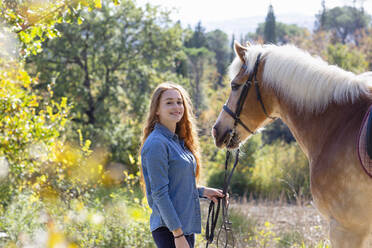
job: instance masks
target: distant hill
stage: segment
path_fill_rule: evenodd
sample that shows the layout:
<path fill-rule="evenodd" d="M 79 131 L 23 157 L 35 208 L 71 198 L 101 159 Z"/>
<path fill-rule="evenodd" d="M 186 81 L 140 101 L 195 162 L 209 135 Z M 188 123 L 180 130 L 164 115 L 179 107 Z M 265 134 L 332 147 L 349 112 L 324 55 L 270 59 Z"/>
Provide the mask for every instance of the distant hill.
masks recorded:
<path fill-rule="evenodd" d="M 239 39 L 241 34 L 245 35 L 249 32 L 255 32 L 256 29 L 259 23 L 265 22 L 265 16 L 256 16 L 254 17 L 240 18 L 228 20 L 209 22 L 202 23 L 202 26 L 206 28 L 206 31 L 211 31 L 216 29 L 220 29 L 229 35 L 230 38 L 234 33 L 237 40 Z M 301 27 L 305 27 L 311 31 L 313 30 L 315 20 L 315 16 L 309 16 L 301 14 L 293 13 L 282 15 L 276 15 L 276 21 L 288 24 L 296 24 Z M 197 24 L 196 23 L 190 26 L 193 27 Z"/>

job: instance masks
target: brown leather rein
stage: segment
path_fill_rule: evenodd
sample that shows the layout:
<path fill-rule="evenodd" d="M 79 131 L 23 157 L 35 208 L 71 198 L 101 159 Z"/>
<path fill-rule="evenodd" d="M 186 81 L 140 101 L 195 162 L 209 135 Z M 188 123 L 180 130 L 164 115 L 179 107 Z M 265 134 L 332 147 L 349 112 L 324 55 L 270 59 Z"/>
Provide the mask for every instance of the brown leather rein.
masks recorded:
<path fill-rule="evenodd" d="M 235 160 L 232 168 L 230 172 L 228 170 L 230 159 L 231 153 L 228 149 L 226 153 L 225 168 L 224 180 L 223 189 L 223 193 L 225 197 L 218 199 L 217 208 L 215 212 L 215 205 L 213 201 L 210 202 L 206 226 L 206 248 L 213 242 L 215 228 L 217 224 L 219 213 L 221 201 L 222 198 L 222 223 L 217 235 L 217 246 L 218 248 L 219 238 L 222 231 L 223 230 L 225 234 L 225 244 L 224 248 L 229 247 L 235 247 L 235 239 L 231 227 L 232 223 L 229 221 L 228 210 L 229 204 L 227 204 L 226 197 L 229 187 L 231 178 L 236 167 L 239 161 L 239 153 L 240 151 L 238 147 L 235 154 Z M 274 120 L 276 119 L 268 115 L 264 105 L 262 99 L 259 89 L 257 78 L 258 66 L 259 66 L 261 54 L 260 53 L 257 57 L 254 67 L 243 87 L 242 91 L 237 103 L 237 107 L 235 113 L 225 105 L 223 106 L 223 110 L 227 112 L 234 120 L 234 125 L 229 138 L 228 144 L 230 144 L 231 140 L 235 134 L 237 125 L 239 124 L 245 129 L 252 134 L 255 133 L 249 129 L 247 125 L 246 125 L 241 121 L 240 116 L 242 109 L 250 88 L 254 84 L 256 89 L 257 99 L 259 101 L 265 115 L 269 118 Z M 244 63 L 242 68 L 246 69 L 246 65 Z M 231 244 L 229 244 L 230 239 L 231 237 Z M 211 225 L 209 223 L 211 219 Z"/>

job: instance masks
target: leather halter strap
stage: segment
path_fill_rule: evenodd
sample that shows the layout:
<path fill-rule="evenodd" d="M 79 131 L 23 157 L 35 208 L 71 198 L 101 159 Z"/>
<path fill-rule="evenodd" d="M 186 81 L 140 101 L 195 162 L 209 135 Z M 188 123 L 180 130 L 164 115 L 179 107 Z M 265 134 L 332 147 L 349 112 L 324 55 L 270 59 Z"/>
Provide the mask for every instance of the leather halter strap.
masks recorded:
<path fill-rule="evenodd" d="M 223 110 L 227 112 L 235 121 L 234 124 L 234 128 L 239 124 L 246 130 L 252 134 L 254 134 L 254 132 L 249 129 L 247 125 L 246 125 L 241 121 L 240 116 L 242 110 L 248 93 L 251 86 L 252 86 L 253 83 L 255 86 L 257 96 L 257 100 L 259 101 L 265 115 L 269 118 L 274 120 L 275 118 L 269 116 L 263 103 L 261 95 L 259 88 L 257 77 L 258 67 L 260 62 L 261 54 L 261 52 L 257 57 L 253 70 L 253 71 L 249 76 L 246 82 L 244 83 L 242 91 L 237 103 L 237 107 L 235 113 L 230 109 L 228 107 L 226 104 L 223 106 Z M 247 68 L 245 64 L 243 64 L 243 68 Z"/>

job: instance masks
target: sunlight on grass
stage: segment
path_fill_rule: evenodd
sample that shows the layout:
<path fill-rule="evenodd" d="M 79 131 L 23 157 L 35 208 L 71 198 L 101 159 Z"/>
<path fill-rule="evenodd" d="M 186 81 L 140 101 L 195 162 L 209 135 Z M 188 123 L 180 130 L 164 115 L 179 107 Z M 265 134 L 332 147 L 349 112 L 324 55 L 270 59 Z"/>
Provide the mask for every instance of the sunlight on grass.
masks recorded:
<path fill-rule="evenodd" d="M 5 157 L 1 156 L 3 157 L 0 157 L 0 180 L 7 177 L 7 176 L 9 172 L 9 164 Z"/>
<path fill-rule="evenodd" d="M 16 58 L 17 56 L 17 49 L 18 42 L 15 34 L 11 32 L 9 28 L 4 26 L 1 22 L 0 27 L 0 59 L 12 60 Z"/>

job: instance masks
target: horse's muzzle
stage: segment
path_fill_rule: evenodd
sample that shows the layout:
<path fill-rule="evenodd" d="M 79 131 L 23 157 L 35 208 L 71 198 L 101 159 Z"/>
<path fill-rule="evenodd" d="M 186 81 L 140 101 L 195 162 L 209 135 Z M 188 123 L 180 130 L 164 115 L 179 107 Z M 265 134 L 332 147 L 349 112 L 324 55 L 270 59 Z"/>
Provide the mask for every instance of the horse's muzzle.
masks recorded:
<path fill-rule="evenodd" d="M 213 136 L 215 141 L 215 145 L 219 148 L 222 148 L 227 145 L 228 142 L 230 138 L 230 134 L 232 130 L 227 130 L 221 135 L 220 136 L 219 130 L 217 125 L 214 125 L 212 129 L 212 136 Z"/>

